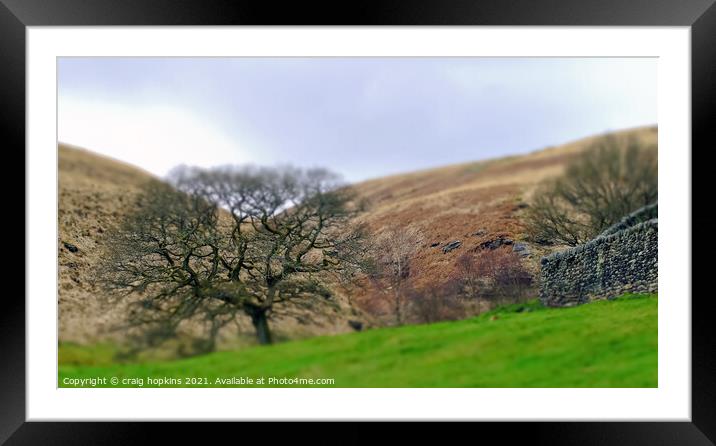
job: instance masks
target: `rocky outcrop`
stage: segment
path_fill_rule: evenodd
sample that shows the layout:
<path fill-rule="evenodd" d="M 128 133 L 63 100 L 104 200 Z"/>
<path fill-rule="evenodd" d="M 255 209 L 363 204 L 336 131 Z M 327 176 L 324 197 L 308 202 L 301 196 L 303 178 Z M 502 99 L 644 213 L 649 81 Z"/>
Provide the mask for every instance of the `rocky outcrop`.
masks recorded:
<path fill-rule="evenodd" d="M 63 246 L 69 251 L 73 253 L 75 253 L 79 251 L 79 248 L 75 245 L 67 242 L 63 242 Z"/>
<path fill-rule="evenodd" d="M 512 247 L 512 251 L 520 256 L 525 257 L 526 257 L 530 256 L 531 252 L 531 251 L 529 247 L 526 243 L 520 242 L 515 242 Z"/>
<path fill-rule="evenodd" d="M 482 242 L 479 246 L 479 249 L 488 249 L 493 250 L 499 248 L 503 246 L 508 246 L 513 245 L 514 241 L 511 239 L 501 236 L 500 237 Z"/>
<path fill-rule="evenodd" d="M 459 248 L 461 246 L 462 242 L 459 240 L 455 240 L 444 245 L 442 249 L 443 253 L 446 254 L 450 252 L 455 249 Z"/>

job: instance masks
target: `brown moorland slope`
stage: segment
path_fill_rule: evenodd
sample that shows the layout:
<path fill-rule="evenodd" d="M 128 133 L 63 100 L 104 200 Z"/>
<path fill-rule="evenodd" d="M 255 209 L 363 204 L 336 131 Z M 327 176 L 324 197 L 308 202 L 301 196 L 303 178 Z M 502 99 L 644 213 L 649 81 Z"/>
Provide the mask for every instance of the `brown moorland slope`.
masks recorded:
<path fill-rule="evenodd" d="M 457 257 L 463 252 L 476 249 L 482 244 L 502 238 L 517 241 L 525 239 L 521 217 L 537 185 L 544 180 L 559 175 L 572 160 L 603 135 L 596 135 L 559 146 L 551 147 L 523 155 L 450 166 L 371 180 L 356 185 L 359 194 L 367 200 L 369 209 L 364 219 L 377 234 L 388 228 L 416 228 L 422 235 L 422 243 L 415 256 L 411 271 L 415 286 L 419 287 L 428 283 L 445 280 L 454 269 Z M 614 132 L 617 138 L 633 137 L 643 142 L 657 144 L 657 127 L 644 127 Z M 528 246 L 532 254 L 524 259 L 529 269 L 537 270 L 539 257 L 547 252 L 539 246 Z M 461 242 L 461 247 L 443 254 L 442 246 L 456 239 Z"/>
<path fill-rule="evenodd" d="M 353 186 L 367 204 L 367 210 L 362 218 L 376 235 L 390 228 L 416 228 L 422 235 L 422 242 L 416 253 L 411 270 L 411 279 L 417 287 L 447 279 L 454 269 L 457 258 L 461 253 L 478 248 L 481 244 L 500 239 L 520 241 L 525 237 L 521 216 L 537 184 L 562 172 L 566 164 L 602 135 L 592 137 L 518 156 L 450 166 L 370 180 Z M 102 254 L 102 236 L 132 210 L 134 197 L 152 176 L 138 168 L 71 146 L 60 144 L 58 149 L 59 177 L 59 288 L 58 292 L 60 340 L 87 343 L 110 339 L 121 340 L 123 331 L 115 329 L 124 322 L 125 307 L 109 301 L 91 281 L 92 273 Z M 293 338 L 350 331 L 349 319 L 365 320 L 370 325 L 370 319 L 350 304 L 353 299 L 370 292 L 366 287 L 335 290 L 336 299 L 331 303 L 311 303 L 308 308 L 279 307 L 271 322 L 277 338 Z M 248 319 L 239 321 L 238 327 L 227 327 L 221 337 L 229 343 L 236 341 L 238 330 L 240 343 L 253 343 L 253 329 Z M 615 132 L 618 137 L 632 136 L 649 143 L 657 143 L 657 130 L 654 126 Z M 531 254 L 523 259 L 530 270 L 537 271 L 539 258 L 546 250 L 537 246 L 529 246 Z M 442 246 L 455 240 L 461 241 L 461 247 L 443 254 Z"/>
<path fill-rule="evenodd" d="M 92 283 L 92 274 L 102 255 L 101 242 L 103 235 L 114 227 L 121 217 L 131 211 L 133 201 L 143 185 L 151 180 L 152 176 L 138 168 L 71 146 L 59 144 L 58 151 L 58 308 L 60 341 L 91 342 L 112 335 L 112 331 L 121 319 L 123 309 L 100 297 L 102 292 Z"/>

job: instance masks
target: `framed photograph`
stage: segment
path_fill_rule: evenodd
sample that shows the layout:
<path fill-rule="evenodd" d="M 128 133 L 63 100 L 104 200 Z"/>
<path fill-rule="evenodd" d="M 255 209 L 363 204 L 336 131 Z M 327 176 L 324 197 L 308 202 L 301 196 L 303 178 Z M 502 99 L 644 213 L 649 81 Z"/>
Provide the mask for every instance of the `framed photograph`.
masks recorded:
<path fill-rule="evenodd" d="M 704 297 L 692 292 L 692 148 L 713 146 L 708 130 L 714 102 L 716 6 L 711 2 L 562 2 L 377 4 L 334 11 L 308 7 L 281 9 L 229 1 L 151 3 L 1 0 L 0 10 L 5 136 L 12 153 L 25 153 L 25 303 L 16 298 L 2 313 L 4 363 L 0 439 L 13 443 L 125 443 L 161 437 L 161 425 L 134 421 L 481 421 L 480 427 L 505 436 L 503 422 L 530 423 L 507 437 L 553 444 L 714 444 L 714 341 Z M 178 433 L 201 438 L 183 422 Z M 276 432 L 290 442 L 296 433 Z"/>

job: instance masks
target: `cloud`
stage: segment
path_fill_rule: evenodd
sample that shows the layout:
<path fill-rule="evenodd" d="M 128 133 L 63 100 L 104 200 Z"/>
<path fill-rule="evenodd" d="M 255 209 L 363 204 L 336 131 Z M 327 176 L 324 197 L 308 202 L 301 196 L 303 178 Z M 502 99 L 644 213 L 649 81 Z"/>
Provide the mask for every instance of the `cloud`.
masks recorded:
<path fill-rule="evenodd" d="M 352 181 L 449 164 L 521 153 L 610 130 L 656 123 L 657 118 L 656 97 L 656 59 L 644 58 L 90 58 L 61 59 L 59 64 L 60 114 L 60 139 L 162 174 L 177 163 L 201 165 L 239 163 L 327 166 Z"/>
<path fill-rule="evenodd" d="M 209 120 L 187 108 L 164 105 L 128 105 L 95 101 L 61 94 L 58 106 L 58 139 L 63 142 L 86 148 L 129 163 L 140 166 L 152 173 L 162 176 L 178 163 L 200 166 L 210 166 L 229 163 L 240 163 L 249 161 L 237 143 Z"/>

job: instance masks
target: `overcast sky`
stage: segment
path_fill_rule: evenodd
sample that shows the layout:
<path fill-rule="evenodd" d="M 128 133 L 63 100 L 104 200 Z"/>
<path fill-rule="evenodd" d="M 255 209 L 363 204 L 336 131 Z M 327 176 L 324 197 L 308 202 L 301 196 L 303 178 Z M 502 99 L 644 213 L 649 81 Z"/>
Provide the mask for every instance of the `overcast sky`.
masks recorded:
<path fill-rule="evenodd" d="M 115 157 L 161 176 L 178 163 L 207 166 L 223 164 L 287 164 L 330 167 L 351 181 L 449 164 L 523 153 L 605 131 L 657 123 L 657 60 L 652 58 L 60 58 L 59 69 L 58 140 Z"/>

